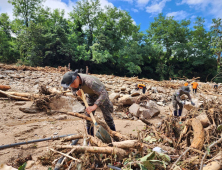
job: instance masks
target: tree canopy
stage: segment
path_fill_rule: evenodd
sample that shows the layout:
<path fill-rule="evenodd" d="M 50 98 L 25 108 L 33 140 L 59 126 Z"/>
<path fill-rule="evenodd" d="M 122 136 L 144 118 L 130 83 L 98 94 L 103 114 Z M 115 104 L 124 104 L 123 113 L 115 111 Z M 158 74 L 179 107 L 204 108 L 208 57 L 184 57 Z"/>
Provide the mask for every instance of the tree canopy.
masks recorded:
<path fill-rule="evenodd" d="M 10 22 L 8 14 L 4 13 L 0 15 L 0 62 L 22 64 L 34 66 L 52 66 L 54 67 L 68 65 L 70 62 L 72 70 L 84 68 L 89 65 L 91 73 L 104 74 L 112 74 L 120 76 L 136 76 L 162 80 L 177 77 L 186 77 L 191 78 L 195 76 L 201 77 L 201 81 L 209 80 L 221 71 L 222 35 L 222 23 L 221 18 L 213 19 L 211 28 L 208 32 L 205 28 L 205 18 L 197 17 L 194 23 L 189 20 L 184 20 L 178 21 L 171 17 L 167 17 L 160 13 L 154 20 L 147 29 L 145 33 L 140 31 L 140 26 L 135 25 L 132 18 L 128 12 L 117 8 L 109 6 L 102 8 L 99 0 L 84 0 L 78 1 L 69 14 L 69 18 L 65 18 L 65 11 L 57 9 L 43 8 L 42 4 L 44 0 L 8 0 L 14 7 L 13 13 L 16 18 Z M 191 24 L 194 24 L 192 29 Z"/>

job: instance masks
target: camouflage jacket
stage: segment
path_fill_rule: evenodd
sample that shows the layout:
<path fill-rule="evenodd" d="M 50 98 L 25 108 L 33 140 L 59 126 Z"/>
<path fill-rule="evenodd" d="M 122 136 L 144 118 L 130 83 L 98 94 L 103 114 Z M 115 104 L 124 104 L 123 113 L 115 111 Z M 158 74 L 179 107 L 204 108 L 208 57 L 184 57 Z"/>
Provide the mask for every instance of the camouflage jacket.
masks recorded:
<path fill-rule="evenodd" d="M 81 89 L 90 96 L 92 96 L 97 95 L 98 97 L 94 104 L 98 105 L 98 106 L 102 105 L 104 101 L 108 98 L 108 94 L 105 88 L 105 85 L 97 78 L 93 76 L 79 73 L 80 74 L 78 74 L 81 79 L 82 83 L 79 87 L 80 90 Z M 73 93 L 75 93 L 78 89 L 76 89 L 72 88 Z"/>
<path fill-rule="evenodd" d="M 181 96 L 184 94 L 188 96 L 189 100 L 191 100 L 191 98 L 190 93 L 186 92 L 184 92 L 184 91 L 180 89 L 180 90 L 177 91 L 174 95 L 174 99 L 176 99 L 179 103 L 183 100 L 180 99 L 180 95 Z"/>

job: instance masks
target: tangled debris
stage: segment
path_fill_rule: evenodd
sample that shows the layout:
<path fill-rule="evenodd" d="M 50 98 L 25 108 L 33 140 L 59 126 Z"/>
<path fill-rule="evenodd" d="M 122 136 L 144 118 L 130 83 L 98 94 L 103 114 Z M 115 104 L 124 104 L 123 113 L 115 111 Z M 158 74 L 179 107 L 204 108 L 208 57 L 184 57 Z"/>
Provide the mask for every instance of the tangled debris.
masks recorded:
<path fill-rule="evenodd" d="M 110 130 L 103 120 L 98 119 L 97 122 L 106 129 L 114 141 L 109 144 L 104 143 L 96 137 L 89 136 L 87 133 L 78 134 L 64 138 L 61 145 L 50 146 L 49 150 L 47 155 L 42 155 L 38 160 L 44 165 L 48 165 L 62 169 L 110 169 L 110 167 L 117 169 L 167 169 L 187 169 L 202 170 L 213 169 L 217 170 L 221 169 L 222 155 L 221 145 L 222 141 L 222 102 L 220 89 L 214 90 L 210 84 L 202 83 L 198 89 L 201 93 L 197 96 L 200 101 L 196 107 L 191 107 L 188 103 L 185 107 L 188 112 L 182 117 L 176 118 L 171 115 L 162 120 L 158 126 L 149 121 L 149 118 L 141 117 L 130 112 L 129 108 L 134 103 L 142 107 L 146 107 L 149 101 L 161 102 L 163 106 L 169 105 L 171 101 L 172 90 L 177 89 L 183 85 L 183 81 L 164 81 L 160 82 L 146 79 L 139 79 L 136 77 L 130 78 L 126 78 L 115 77 L 116 82 L 123 82 L 127 88 L 124 88 L 122 84 L 115 86 L 113 91 L 109 85 L 113 81 L 112 76 L 109 77 L 100 75 L 96 75 L 106 84 L 107 90 L 116 92 L 111 99 L 116 107 L 115 111 L 123 111 L 126 118 L 136 117 L 141 120 L 146 124 L 143 130 L 137 131 L 137 135 L 126 135 Z M 52 114 L 63 113 L 71 115 L 91 121 L 91 119 L 83 114 L 58 110 L 54 110 L 50 106 L 52 99 L 58 99 L 63 96 L 70 96 L 73 94 L 68 92 L 63 92 L 57 89 L 45 86 L 40 86 L 38 94 L 11 92 L 0 91 L 1 97 L 5 97 L 14 100 L 32 100 L 33 104 L 28 110 L 21 107 L 21 111 L 28 113 L 37 113 L 41 111 Z M 134 86 L 131 82 L 136 82 L 147 83 L 147 93 L 138 95 L 129 89 Z M 82 139 L 73 146 L 71 140 Z M 73 97 L 73 99 L 81 103 L 81 99 Z M 23 70 L 30 69 L 29 67 L 22 67 Z M 55 69 L 46 68 L 50 72 Z M 12 67 L 4 69 L 17 69 Z M 39 68 L 36 69 L 43 71 Z"/>

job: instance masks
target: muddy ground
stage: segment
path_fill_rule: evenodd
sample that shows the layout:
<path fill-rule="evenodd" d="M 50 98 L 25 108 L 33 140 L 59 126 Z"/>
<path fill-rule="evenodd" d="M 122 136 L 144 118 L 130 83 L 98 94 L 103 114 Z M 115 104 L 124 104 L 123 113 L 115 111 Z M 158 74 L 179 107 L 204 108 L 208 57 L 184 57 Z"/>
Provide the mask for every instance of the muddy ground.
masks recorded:
<path fill-rule="evenodd" d="M 0 98 L 0 145 L 4 145 L 52 137 L 53 136 L 58 136 L 72 134 L 76 134 L 85 130 L 85 120 L 68 115 L 62 114 L 55 114 L 49 115 L 44 112 L 34 113 L 25 113 L 19 110 L 20 107 L 30 107 L 33 103 L 33 101 L 17 101 L 6 98 Z M 11 89 L 8 91 L 15 92 L 38 93 L 38 90 L 41 84 L 45 84 L 52 87 L 60 88 L 60 83 L 63 73 L 49 73 L 41 71 L 11 70 L 0 69 L 0 84 L 5 85 L 10 85 Z M 22 159 L 33 159 L 33 165 L 28 169 L 37 170 L 46 170 L 53 165 L 42 165 L 41 158 L 49 156 L 49 148 L 51 148 L 57 144 L 65 144 L 60 140 L 50 140 L 46 141 L 18 146 L 0 150 L 0 164 L 6 164 L 18 168 L 19 162 Z M 134 118 L 128 119 L 125 112 L 114 111 L 113 116 L 117 131 L 118 131 L 125 135 L 137 136 L 138 131 L 144 129 L 146 125 L 140 120 Z M 161 113 L 157 116 L 148 120 L 151 123 L 156 126 L 159 126 L 163 119 L 165 119 L 173 113 L 172 105 L 169 101 L 159 107 Z M 102 114 L 99 108 L 96 112 L 96 116 L 102 118 Z M 200 97 L 200 94 L 194 95 L 191 93 L 192 98 L 196 99 Z M 169 96 L 178 89 L 171 89 Z M 118 82 L 115 83 L 111 86 L 118 86 Z M 187 112 L 184 108 L 183 114 L 184 116 Z M 79 145 L 82 145 L 82 140 L 79 140 Z M 66 108 L 70 105 L 66 103 Z M 70 145 L 70 142 L 66 143 Z"/>
<path fill-rule="evenodd" d="M 0 98 L 0 115 L 1 113 L 0 122 L 0 145 L 5 145 L 51 137 L 72 134 L 76 134 L 84 130 L 85 121 L 69 115 L 60 114 L 48 115 L 44 112 L 34 113 L 35 114 L 24 113 L 18 109 L 21 107 L 28 107 L 32 105 L 33 101 L 16 101 L 5 98 Z M 30 154 L 35 164 L 29 169 L 38 170 L 45 170 L 53 166 L 47 165 L 43 166 L 40 161 L 39 158 L 46 156 L 49 152 L 48 148 L 56 144 L 65 144 L 59 140 L 49 140 L 46 141 L 18 146 L 1 150 L 0 151 L 0 164 L 4 163 L 17 168 L 19 159 L 28 157 Z M 3 77 L 0 80 L 0 84 L 9 85 L 12 87 L 9 91 L 16 92 L 21 92 L 38 93 L 38 80 L 42 75 L 47 76 L 47 73 L 43 72 L 33 73 L 33 74 L 29 71 L 21 71 L 1 70 L 0 75 L 6 75 L 13 74 L 21 76 L 25 75 L 19 78 Z M 143 129 L 145 125 L 141 120 L 130 120 L 114 115 L 124 115 L 124 112 L 114 112 L 113 116 L 117 131 L 118 131 L 126 135 L 137 135 L 137 130 Z M 157 117 L 150 119 L 150 122 L 157 124 L 169 114 L 171 113 L 168 106 L 160 107 L 162 113 Z M 61 79 L 62 73 L 55 75 L 56 79 L 54 86 L 57 86 Z M 102 117 L 101 111 L 98 109 L 95 115 Z M 48 82 L 46 81 L 52 82 L 51 87 L 53 83 L 52 80 L 46 80 L 40 80 L 40 84 L 43 81 Z M 79 144 L 83 143 L 80 139 Z M 27 78 L 26 75 L 30 75 Z"/>

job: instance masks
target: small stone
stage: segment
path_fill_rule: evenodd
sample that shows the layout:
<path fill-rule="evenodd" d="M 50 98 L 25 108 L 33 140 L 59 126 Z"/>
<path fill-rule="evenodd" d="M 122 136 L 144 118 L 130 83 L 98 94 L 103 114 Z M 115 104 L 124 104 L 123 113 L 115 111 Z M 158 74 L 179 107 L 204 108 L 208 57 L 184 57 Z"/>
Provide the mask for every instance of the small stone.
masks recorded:
<path fill-rule="evenodd" d="M 157 102 L 157 105 L 163 106 L 164 105 L 163 102 Z"/>
<path fill-rule="evenodd" d="M 34 86 L 35 85 L 39 84 L 40 80 L 38 79 L 34 82 Z"/>
<path fill-rule="evenodd" d="M 137 121 L 139 119 L 136 117 L 134 117 L 134 120 Z"/>
<path fill-rule="evenodd" d="M 57 128 L 57 130 L 61 130 L 62 129 L 59 125 Z"/>
<path fill-rule="evenodd" d="M 25 168 L 28 169 L 32 167 L 35 163 L 35 161 L 31 160 L 29 160 L 29 162 L 28 160 Z"/>
<path fill-rule="evenodd" d="M 13 104 L 18 105 L 25 105 L 27 103 L 23 101 L 18 101 Z"/>
<path fill-rule="evenodd" d="M 60 115 L 55 119 L 58 120 L 63 120 L 67 119 L 67 116 L 65 115 Z"/>

